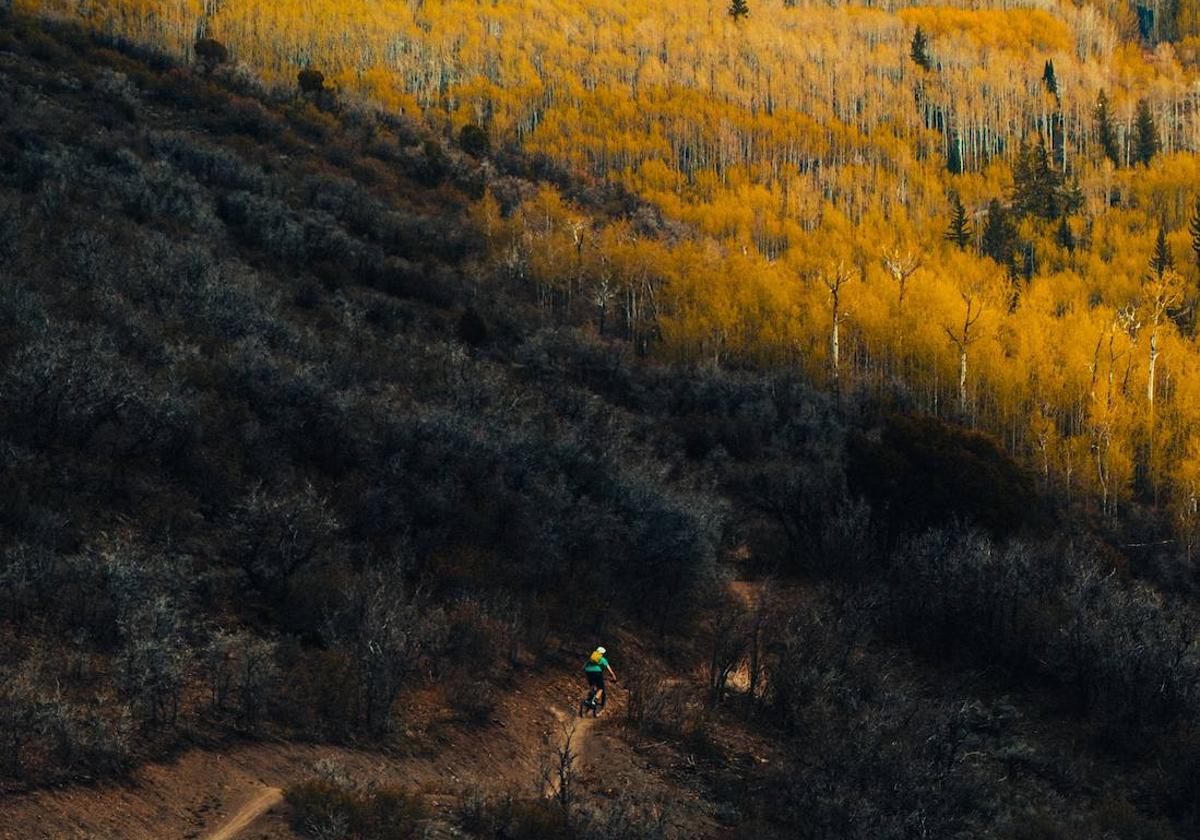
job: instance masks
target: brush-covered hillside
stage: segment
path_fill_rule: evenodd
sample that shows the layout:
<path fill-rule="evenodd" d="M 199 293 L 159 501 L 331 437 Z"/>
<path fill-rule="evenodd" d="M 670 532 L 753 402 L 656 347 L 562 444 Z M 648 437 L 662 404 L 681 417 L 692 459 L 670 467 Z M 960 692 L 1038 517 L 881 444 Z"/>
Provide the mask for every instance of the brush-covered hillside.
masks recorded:
<path fill-rule="evenodd" d="M 22 8 L 0 14 L 0 837 L 455 837 L 1190 838 L 1200 829 L 1200 678 L 1193 568 L 1163 525 L 1168 495 L 1146 471 L 1138 505 L 1096 502 L 1092 449 L 1067 472 L 1018 457 L 1028 429 L 1014 420 L 1001 439 L 921 411 L 920 392 L 955 404 L 957 379 L 923 393 L 898 374 L 868 388 L 866 342 L 853 326 L 832 383 L 794 342 L 786 354 L 689 354 L 678 341 L 689 312 L 675 285 L 703 268 L 752 298 L 764 255 L 704 236 L 634 184 L 507 141 L 494 128 L 456 127 L 335 89 L 314 70 L 276 84 L 214 40 L 186 41 L 194 61 L 144 31 L 33 18 Z M 578 722 L 584 656 L 603 643 L 620 679 L 601 717 Z M 1095 373 L 1113 405 L 1134 405 L 1143 349 L 1111 339 L 1115 362 Z M 1188 341 L 1172 314 L 1160 326 L 1174 348 Z M 1166 385 L 1156 405 L 1182 403 L 1183 378 Z M 1148 179 L 1122 167 L 1113 177 L 1135 190 Z M 899 328 L 893 340 L 919 354 L 919 335 Z M 930 264 L 904 277 L 934 288 Z M 965 408 L 984 390 L 969 377 Z M 986 263 L 949 245 L 964 266 Z"/>

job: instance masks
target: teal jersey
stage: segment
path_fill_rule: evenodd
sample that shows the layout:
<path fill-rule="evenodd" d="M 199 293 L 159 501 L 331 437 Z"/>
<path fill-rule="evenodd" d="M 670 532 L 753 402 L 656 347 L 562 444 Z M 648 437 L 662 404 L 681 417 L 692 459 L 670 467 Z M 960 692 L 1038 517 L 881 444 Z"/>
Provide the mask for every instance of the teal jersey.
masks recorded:
<path fill-rule="evenodd" d="M 607 659 L 602 657 L 598 663 L 593 663 L 590 658 L 586 662 L 584 670 L 588 672 L 599 672 L 609 667 Z"/>

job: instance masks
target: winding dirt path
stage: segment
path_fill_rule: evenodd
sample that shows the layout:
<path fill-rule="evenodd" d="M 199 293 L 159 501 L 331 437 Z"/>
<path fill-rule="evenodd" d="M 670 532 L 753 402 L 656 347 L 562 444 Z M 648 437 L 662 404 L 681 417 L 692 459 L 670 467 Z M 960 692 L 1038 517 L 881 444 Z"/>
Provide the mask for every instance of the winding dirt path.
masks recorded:
<path fill-rule="evenodd" d="M 331 761 L 364 784 L 400 784 L 425 790 L 436 815 L 433 829 L 453 825 L 456 804 L 469 788 L 493 797 L 530 791 L 547 756 L 571 728 L 577 784 L 581 796 L 609 798 L 626 789 L 673 802 L 678 814 L 671 824 L 670 837 L 719 837 L 704 799 L 682 785 L 662 761 L 653 766 L 628 742 L 629 733 L 619 725 L 623 703 L 618 695 L 599 719 L 578 717 L 578 705 L 583 689 L 570 662 L 561 667 L 533 672 L 502 695 L 492 724 L 484 729 L 453 716 L 441 691 L 430 689 L 410 699 L 408 729 L 387 746 L 316 744 L 268 740 L 231 743 L 218 750 L 192 749 L 158 762 L 145 763 L 126 778 L 0 796 L 0 840 L 264 840 L 297 840 L 280 806 L 283 788 L 310 775 L 317 761 Z"/>
<path fill-rule="evenodd" d="M 266 787 L 259 794 L 246 803 L 220 827 L 212 833 L 205 836 L 202 840 L 235 840 L 239 835 L 272 807 L 282 801 L 283 793 L 279 788 Z"/>

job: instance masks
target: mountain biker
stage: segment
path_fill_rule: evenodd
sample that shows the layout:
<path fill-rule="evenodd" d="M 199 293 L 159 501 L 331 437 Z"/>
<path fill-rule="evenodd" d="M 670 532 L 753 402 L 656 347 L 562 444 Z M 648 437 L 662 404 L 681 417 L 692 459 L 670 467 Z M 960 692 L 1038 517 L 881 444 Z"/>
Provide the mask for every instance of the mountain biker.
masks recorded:
<path fill-rule="evenodd" d="M 581 716 L 585 708 L 591 708 L 594 717 L 606 704 L 605 671 L 617 683 L 617 678 L 605 656 L 606 650 L 603 646 L 599 646 L 588 658 L 584 666 L 584 670 L 590 690 L 588 698 L 584 700 L 581 709 Z"/>

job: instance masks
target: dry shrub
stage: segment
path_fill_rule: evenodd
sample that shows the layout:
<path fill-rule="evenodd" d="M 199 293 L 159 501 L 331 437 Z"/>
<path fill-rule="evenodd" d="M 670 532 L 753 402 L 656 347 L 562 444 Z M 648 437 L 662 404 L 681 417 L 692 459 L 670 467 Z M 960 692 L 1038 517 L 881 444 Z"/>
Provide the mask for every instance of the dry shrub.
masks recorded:
<path fill-rule="evenodd" d="M 291 811 L 291 823 L 298 832 L 317 838 L 331 836 L 338 831 L 363 840 L 407 840 L 419 836 L 419 824 L 430 817 L 430 810 L 418 793 L 397 786 L 357 789 L 344 782 L 327 777 L 308 779 L 289 788 L 284 796 Z"/>

